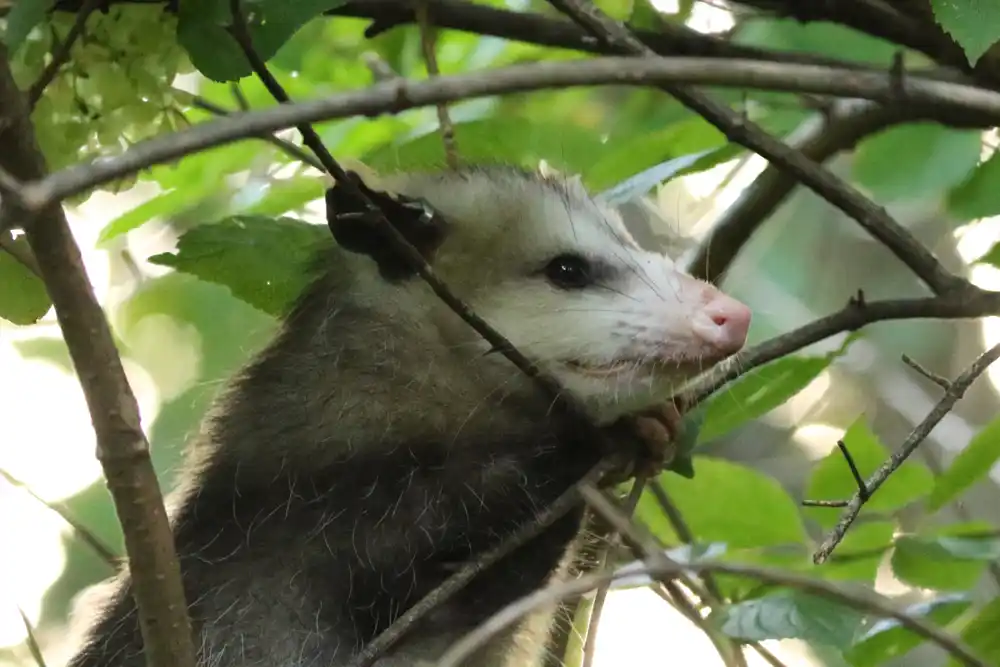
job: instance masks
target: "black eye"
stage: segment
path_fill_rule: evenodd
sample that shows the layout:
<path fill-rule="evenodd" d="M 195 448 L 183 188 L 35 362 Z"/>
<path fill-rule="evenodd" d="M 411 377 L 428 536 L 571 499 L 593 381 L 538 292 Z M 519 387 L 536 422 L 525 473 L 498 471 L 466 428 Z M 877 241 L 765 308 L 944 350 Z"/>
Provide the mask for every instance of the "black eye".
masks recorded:
<path fill-rule="evenodd" d="M 549 262 L 544 269 L 544 273 L 547 279 L 556 287 L 567 290 L 585 288 L 594 282 L 590 263 L 585 259 L 576 255 L 560 255 Z"/>

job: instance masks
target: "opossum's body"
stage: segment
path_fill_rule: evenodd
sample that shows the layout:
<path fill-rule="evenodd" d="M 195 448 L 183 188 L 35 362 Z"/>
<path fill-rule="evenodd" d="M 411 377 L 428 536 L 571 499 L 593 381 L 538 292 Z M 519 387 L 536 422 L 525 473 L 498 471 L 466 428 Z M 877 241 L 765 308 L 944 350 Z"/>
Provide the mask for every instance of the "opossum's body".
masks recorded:
<path fill-rule="evenodd" d="M 417 278 L 386 280 L 369 257 L 336 249 L 273 343 L 246 368 L 220 400 L 196 446 L 188 476 L 173 500 L 172 519 L 201 662 L 204 666 L 347 666 L 362 647 L 463 563 L 494 546 L 568 488 L 601 456 L 578 426 L 556 417 L 535 386 L 499 354 L 484 354 L 489 347 Z M 425 198 L 448 222 L 443 242 L 431 252 L 435 269 L 470 306 L 522 350 L 556 376 L 603 421 L 662 402 L 673 383 L 742 346 L 749 317 L 745 307 L 675 271 L 668 259 L 638 249 L 612 212 L 599 208 L 577 185 L 503 169 L 476 169 L 450 174 L 399 177 L 388 183 L 399 192 Z M 434 660 L 456 639 L 505 604 L 542 586 L 567 559 L 580 524 L 575 512 L 481 576 L 413 631 L 376 666 L 396 667 Z M 134 606 L 124 577 L 71 667 L 139 667 L 144 659 Z M 542 654 L 549 618 L 541 617 L 495 642 L 472 663 L 478 666 L 535 665 Z M 566 257 L 587 260 L 586 285 Z"/>

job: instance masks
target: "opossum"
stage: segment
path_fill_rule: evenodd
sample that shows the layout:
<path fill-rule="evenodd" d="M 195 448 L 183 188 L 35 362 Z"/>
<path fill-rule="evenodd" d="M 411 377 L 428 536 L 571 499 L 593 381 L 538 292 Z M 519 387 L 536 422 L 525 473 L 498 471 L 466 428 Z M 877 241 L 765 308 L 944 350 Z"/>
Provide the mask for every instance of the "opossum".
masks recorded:
<path fill-rule="evenodd" d="M 291 310 L 273 341 L 221 393 L 193 445 L 186 473 L 169 506 L 201 666 L 334 667 L 348 666 L 362 648 L 461 564 L 494 547 L 580 479 L 603 454 L 577 422 L 561 416 L 532 382 L 442 303 L 421 278 L 378 248 L 385 240 L 365 246 L 356 235 L 323 253 L 323 270 Z M 665 402 L 680 383 L 743 348 L 751 318 L 750 309 L 716 288 L 680 272 L 668 257 L 638 247 L 615 212 L 597 202 L 577 180 L 502 167 L 482 166 L 449 171 L 391 175 L 382 180 L 391 191 L 426 202 L 438 213 L 418 249 L 459 298 L 577 399 L 600 425 Z M 541 587 L 570 561 L 583 514 L 577 510 L 492 567 L 421 623 L 375 665 L 379 667 L 430 664 L 455 640 L 504 605 Z M 140 634 L 127 574 L 123 572 L 70 667 L 139 667 L 143 661 Z M 468 663 L 477 667 L 540 665 L 552 616 L 548 612 L 497 638 Z"/>

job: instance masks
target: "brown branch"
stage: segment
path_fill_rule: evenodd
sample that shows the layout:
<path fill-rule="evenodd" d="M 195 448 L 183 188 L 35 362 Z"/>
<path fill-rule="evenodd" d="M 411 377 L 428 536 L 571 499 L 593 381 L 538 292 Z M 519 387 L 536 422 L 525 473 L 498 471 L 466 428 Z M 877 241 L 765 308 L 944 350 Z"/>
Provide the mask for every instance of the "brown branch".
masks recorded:
<path fill-rule="evenodd" d="M 843 538 L 847 530 L 859 514 L 864 504 L 888 478 L 923 442 L 934 428 L 964 395 L 975 380 L 995 361 L 1000 357 L 1000 343 L 986 351 L 965 371 L 952 382 L 942 397 L 924 420 L 914 428 L 898 450 L 869 477 L 865 484 L 865 494 L 860 489 L 850 501 L 841 519 L 820 545 L 813 557 L 814 562 L 818 564 L 824 563 Z"/>
<path fill-rule="evenodd" d="M 157 164 L 176 159 L 193 152 L 307 123 L 360 115 L 370 116 L 448 102 L 550 88 L 600 85 L 645 86 L 668 81 L 728 87 L 749 87 L 790 92 L 807 91 L 900 103 L 896 85 L 886 73 L 862 73 L 810 65 L 778 64 L 759 61 L 692 58 L 598 58 L 587 60 L 526 64 L 418 82 L 389 81 L 364 89 L 295 104 L 286 104 L 206 122 L 181 131 L 139 142 L 118 157 L 109 157 L 68 167 L 22 189 L 27 206 L 36 209 Z M 969 113 L 985 128 L 1000 123 L 1000 94 L 966 85 L 908 76 L 904 84 L 906 105 Z M 799 157 L 814 171 L 827 172 L 805 158 Z M 925 258 L 930 254 L 924 249 L 919 255 Z M 781 145 L 778 150 L 795 152 Z"/>
<path fill-rule="evenodd" d="M 579 482 L 564 493 L 532 521 L 523 525 L 519 530 L 490 551 L 469 562 L 439 586 L 411 607 L 362 650 L 350 667 L 368 667 L 381 655 L 395 645 L 415 623 L 460 591 L 479 574 L 541 533 L 556 521 L 582 502 L 578 489 L 584 484 L 596 483 L 618 464 L 607 460 L 592 468 Z"/>
<path fill-rule="evenodd" d="M 770 163 L 739 196 L 737 200 L 715 221 L 709 234 L 699 245 L 696 255 L 689 261 L 687 269 L 694 276 L 716 283 L 720 282 L 740 251 L 759 227 L 787 198 L 800 183 L 794 175 Z M 837 154 L 851 149 L 864 138 L 899 123 L 920 119 L 922 112 L 904 107 L 865 106 L 866 107 L 828 118 L 813 132 L 791 146 L 814 162 L 822 164 Z"/>
<path fill-rule="evenodd" d="M 77 13 L 73 24 L 64 38 L 53 51 L 52 59 L 42 72 L 37 80 L 32 84 L 27 92 L 27 103 L 29 110 L 33 110 L 44 91 L 55 79 L 60 68 L 69 60 L 73 46 L 82 35 L 84 31 L 86 22 L 91 13 L 102 6 L 106 0 L 85 0 Z"/>
<path fill-rule="evenodd" d="M 836 334 L 856 330 L 875 322 L 908 319 L 972 319 L 1000 313 L 1000 293 L 970 287 L 961 293 L 944 296 L 912 299 L 887 300 L 861 303 L 853 301 L 839 311 L 757 345 L 734 358 L 731 363 L 718 366 L 683 391 L 681 399 L 691 405 L 695 405 L 740 376 L 758 367 L 797 351 Z"/>
<path fill-rule="evenodd" d="M 255 137 L 273 145 L 292 157 L 320 171 L 324 171 L 323 166 L 311 153 L 302 149 L 293 143 L 279 138 L 271 134 L 264 133 Z M 233 112 L 199 96 L 195 96 L 192 100 L 192 105 L 220 117 L 230 116 Z"/>
<path fill-rule="evenodd" d="M 659 87 L 716 127 L 729 139 L 754 151 L 793 176 L 816 193 L 857 221 L 867 232 L 880 241 L 905 264 L 937 295 L 964 287 L 967 282 L 946 270 L 926 247 L 921 244 L 881 207 L 877 206 L 855 188 L 794 149 L 771 136 L 757 125 L 704 94 L 674 82 Z M 589 0 L 548 0 L 551 4 L 574 20 L 586 30 L 619 52 L 654 58 L 656 54 L 639 41 L 623 26 L 612 20 Z M 894 78 L 892 88 L 897 92 L 906 85 Z"/>
<path fill-rule="evenodd" d="M 594 599 L 583 649 L 583 659 L 581 667 L 592 667 L 594 656 L 596 652 L 596 636 L 603 610 L 610 587 L 610 582 L 598 587 Z M 631 488 L 625 503 L 626 510 L 630 516 L 635 510 L 643 492 L 647 486 L 649 480 L 644 476 L 637 476 Z M 603 568 L 607 565 L 609 558 L 618 546 L 619 536 L 615 531 L 608 536 L 608 541 L 600 556 L 598 568 Z"/>
<path fill-rule="evenodd" d="M 13 238 L 10 231 L 0 231 L 0 251 L 5 252 L 29 271 L 35 275 L 40 277 L 40 270 L 29 245 Z"/>
<path fill-rule="evenodd" d="M 55 308 L 56 315 L 85 396 L 97 438 L 97 451 L 123 530 L 131 577 L 131 589 L 136 603 L 147 663 L 152 667 L 194 667 L 195 655 L 187 609 L 172 535 L 142 429 L 137 402 L 129 386 L 107 322 L 86 275 L 82 260 L 61 206 L 55 201 L 33 211 L 22 222 L 41 275 Z M 5 50 L 0 46 L 0 116 L 6 120 L 0 128 L 0 166 L 21 180 L 44 179 L 46 168 L 33 134 L 25 101 L 12 78 Z M 12 205 L 5 197 L 4 207 Z"/>
<path fill-rule="evenodd" d="M 903 611 L 881 598 L 841 588 L 830 582 L 776 569 L 724 562 L 702 561 L 678 563 L 657 550 L 646 534 L 613 507 L 605 518 L 634 544 L 646 544 L 655 563 L 646 563 L 640 568 L 630 567 L 616 571 L 586 575 L 572 581 L 559 583 L 518 599 L 500 610 L 454 644 L 437 663 L 438 667 L 455 667 L 491 638 L 527 614 L 561 600 L 579 596 L 606 582 L 642 574 L 663 580 L 672 578 L 684 572 L 725 574 L 756 579 L 765 583 L 790 587 L 835 601 L 863 612 L 897 620 L 902 626 L 937 645 L 969 667 L 991 667 L 990 663 L 978 656 L 972 648 L 959 638 Z M 603 515 L 599 502 L 590 504 Z"/>
<path fill-rule="evenodd" d="M 435 30 L 430 20 L 427 5 L 427 0 L 415 0 L 416 4 L 415 10 L 421 38 L 421 44 L 429 78 L 440 76 L 436 55 Z M 447 103 L 438 103 L 436 109 L 445 154 L 446 164 L 450 169 L 456 169 L 459 161 L 454 129 L 449 115 Z"/>

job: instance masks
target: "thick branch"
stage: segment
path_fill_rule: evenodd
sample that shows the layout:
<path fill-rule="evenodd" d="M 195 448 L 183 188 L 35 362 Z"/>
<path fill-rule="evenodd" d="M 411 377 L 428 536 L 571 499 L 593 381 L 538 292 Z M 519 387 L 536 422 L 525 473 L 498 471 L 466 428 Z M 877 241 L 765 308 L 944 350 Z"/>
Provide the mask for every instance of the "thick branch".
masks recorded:
<path fill-rule="evenodd" d="M 238 113 L 171 134 L 138 143 L 120 156 L 68 167 L 24 188 L 24 197 L 33 210 L 159 163 L 170 161 L 196 151 L 306 123 L 359 115 L 376 115 L 459 100 L 558 87 L 605 85 L 647 85 L 666 82 L 677 82 L 850 96 L 975 113 L 984 127 L 1000 123 L 1000 93 L 954 83 L 908 77 L 902 86 L 887 74 L 858 72 L 810 65 L 779 64 L 759 61 L 691 58 L 598 58 L 590 60 L 521 65 L 412 83 L 401 81 L 384 82 L 363 90 L 295 104 L 286 104 L 258 111 Z M 849 213 L 866 212 L 862 216 L 880 239 L 887 237 L 894 251 L 907 255 L 911 242 L 917 246 L 910 264 L 919 266 L 922 273 L 937 275 L 935 259 L 907 233 L 896 234 L 896 222 L 886 229 L 880 224 L 887 215 L 879 208 L 872 218 L 866 217 L 869 210 L 875 207 L 853 190 L 839 190 L 838 182 L 830 183 L 828 173 L 803 156 L 791 158 L 794 164 L 803 167 L 829 196 L 853 202 Z M 780 154 L 796 154 L 793 150 L 768 136 L 764 142 Z M 935 278 L 935 282 L 948 283 L 950 278 Z"/>
<path fill-rule="evenodd" d="M 855 188 L 800 153 L 768 134 L 760 127 L 704 94 L 674 81 L 659 87 L 723 132 L 730 140 L 754 151 L 793 176 L 816 193 L 855 219 L 863 228 L 880 241 L 937 294 L 964 287 L 966 283 L 963 279 L 946 271 L 929 250 L 921 244 L 881 207 L 877 206 Z M 556 7 L 572 18 L 586 30 L 619 52 L 652 58 L 656 55 L 620 24 L 612 20 L 589 0 L 548 0 Z M 901 87 L 900 77 L 894 77 L 893 86 Z"/>
<path fill-rule="evenodd" d="M 82 259 L 59 201 L 52 201 L 32 213 L 22 221 L 42 279 L 48 291 L 88 405 L 97 438 L 97 451 L 123 530 L 147 664 L 151 667 L 194 667 L 195 654 L 174 544 L 142 426 L 137 403 L 128 383 L 104 315 L 87 278 Z M 0 116 L 6 121 L 0 125 L 0 166 L 19 180 L 44 178 L 46 166 L 35 141 L 24 99 L 12 78 L 5 49 L 0 46 Z"/>
<path fill-rule="evenodd" d="M 709 235 L 700 245 L 688 268 L 691 274 L 714 283 L 721 280 L 739 252 L 759 227 L 787 198 L 800 182 L 795 176 L 771 163 L 740 195 L 715 223 Z M 816 164 L 822 164 L 838 153 L 852 149 L 860 140 L 893 125 L 919 118 L 919 113 L 904 107 L 879 107 L 875 106 L 832 117 L 824 121 L 817 130 L 793 146 Z"/>

